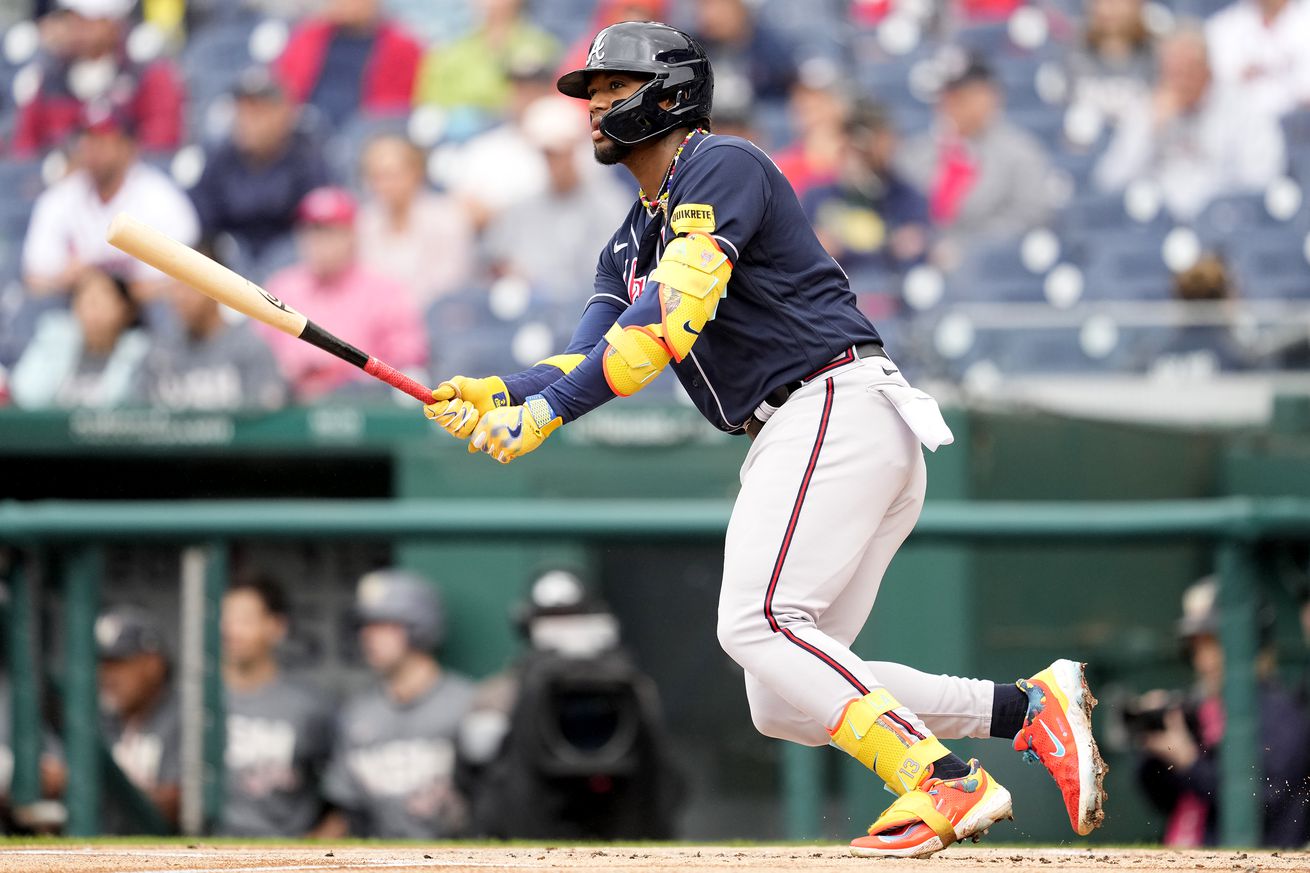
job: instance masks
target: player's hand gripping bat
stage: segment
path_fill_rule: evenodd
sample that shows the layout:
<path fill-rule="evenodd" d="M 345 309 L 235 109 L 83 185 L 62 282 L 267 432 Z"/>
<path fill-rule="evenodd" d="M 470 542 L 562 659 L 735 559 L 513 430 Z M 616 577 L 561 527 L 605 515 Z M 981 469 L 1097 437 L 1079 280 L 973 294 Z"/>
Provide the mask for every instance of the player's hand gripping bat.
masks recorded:
<path fill-rule="evenodd" d="M 432 403 L 432 391 L 380 360 L 365 353 L 320 327 L 257 285 L 204 255 L 125 213 L 119 213 L 109 225 L 107 240 L 110 244 L 223 304 L 292 336 L 305 341 L 361 369 L 424 403 Z"/>

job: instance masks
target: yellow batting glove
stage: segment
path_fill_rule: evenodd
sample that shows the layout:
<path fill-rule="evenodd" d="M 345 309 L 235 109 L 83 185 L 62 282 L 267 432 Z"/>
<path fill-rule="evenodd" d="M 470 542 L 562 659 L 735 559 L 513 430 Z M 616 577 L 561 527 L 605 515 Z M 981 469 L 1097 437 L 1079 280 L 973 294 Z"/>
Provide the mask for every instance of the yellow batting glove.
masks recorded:
<path fill-rule="evenodd" d="M 493 410 L 480 417 L 468 446 L 469 453 L 483 451 L 502 463 L 508 463 L 512 460 L 533 451 L 542 444 L 549 435 L 562 424 L 562 418 L 556 415 L 545 398 L 540 395 L 533 395 L 525 399 L 524 405 Z"/>
<path fill-rule="evenodd" d="M 464 439 L 470 437 L 481 416 L 493 409 L 509 406 L 509 392 L 503 380 L 495 376 L 476 379 L 462 376 L 457 376 L 441 383 L 432 391 L 433 403 L 424 406 L 425 415 L 457 438 Z"/>

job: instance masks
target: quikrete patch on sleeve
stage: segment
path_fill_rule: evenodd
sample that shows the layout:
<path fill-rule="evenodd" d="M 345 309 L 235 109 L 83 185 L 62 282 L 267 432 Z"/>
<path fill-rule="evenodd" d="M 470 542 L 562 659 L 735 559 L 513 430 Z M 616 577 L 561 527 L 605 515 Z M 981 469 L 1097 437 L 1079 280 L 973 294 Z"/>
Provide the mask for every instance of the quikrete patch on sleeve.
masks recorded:
<path fill-rule="evenodd" d="M 716 229 L 716 223 L 714 210 L 712 206 L 706 204 L 686 203 L 678 206 L 674 209 L 670 221 L 670 226 L 675 234 L 685 234 L 697 231 L 707 233 L 713 233 Z"/>

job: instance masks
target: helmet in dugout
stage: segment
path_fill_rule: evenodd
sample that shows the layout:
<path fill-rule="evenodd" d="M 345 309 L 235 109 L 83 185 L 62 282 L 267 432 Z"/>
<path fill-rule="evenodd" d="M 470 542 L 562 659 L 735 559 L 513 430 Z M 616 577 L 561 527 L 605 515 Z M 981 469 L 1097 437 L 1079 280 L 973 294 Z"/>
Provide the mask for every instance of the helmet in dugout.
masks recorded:
<path fill-rule="evenodd" d="M 561 76 L 557 84 L 559 91 L 572 98 L 587 99 L 586 74 L 606 71 L 652 77 L 629 97 L 615 104 L 601 119 L 600 132 L 623 146 L 640 144 L 681 127 L 690 127 L 709 122 L 713 93 L 713 73 L 705 51 L 698 41 L 684 32 L 659 22 L 620 22 L 602 29 L 592 41 L 585 66 Z M 669 109 L 659 105 L 666 100 L 673 102 Z"/>
<path fill-rule="evenodd" d="M 432 651 L 443 642 L 445 625 L 443 605 L 435 584 L 417 573 L 399 569 L 389 568 L 373 571 L 360 578 L 357 588 L 355 602 L 355 617 L 360 624 L 383 622 L 399 624 L 407 629 L 410 648 L 423 651 Z"/>

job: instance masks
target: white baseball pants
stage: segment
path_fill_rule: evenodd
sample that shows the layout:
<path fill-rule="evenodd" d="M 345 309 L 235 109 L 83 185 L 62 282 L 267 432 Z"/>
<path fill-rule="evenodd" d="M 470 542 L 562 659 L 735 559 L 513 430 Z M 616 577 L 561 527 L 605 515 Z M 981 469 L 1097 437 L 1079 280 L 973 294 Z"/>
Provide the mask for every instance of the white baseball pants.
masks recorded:
<path fill-rule="evenodd" d="M 896 394 L 910 390 L 895 365 L 882 356 L 846 363 L 799 388 L 769 420 L 754 441 L 741 468 L 741 487 L 726 534 L 724 575 L 719 606 L 718 634 L 722 647 L 746 671 L 746 687 L 754 724 L 762 734 L 811 746 L 827 745 L 847 703 L 881 685 L 918 718 L 920 726 L 943 738 L 988 737 L 994 688 L 991 681 L 926 674 L 900 664 L 864 661 L 849 648 L 867 620 L 890 561 L 918 519 L 925 495 L 926 473 L 920 441 L 884 391 Z"/>

